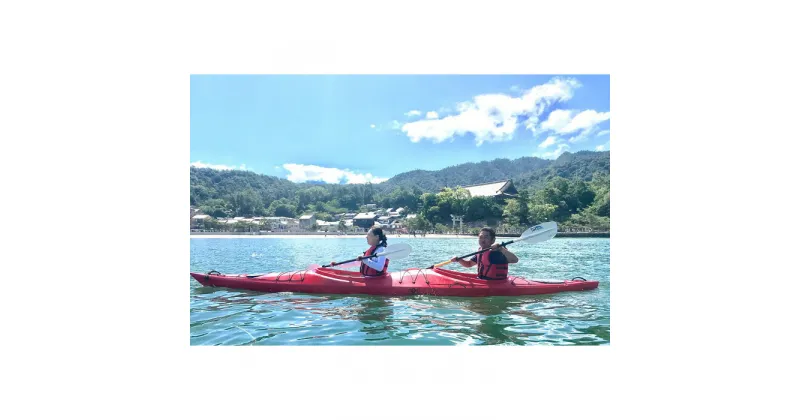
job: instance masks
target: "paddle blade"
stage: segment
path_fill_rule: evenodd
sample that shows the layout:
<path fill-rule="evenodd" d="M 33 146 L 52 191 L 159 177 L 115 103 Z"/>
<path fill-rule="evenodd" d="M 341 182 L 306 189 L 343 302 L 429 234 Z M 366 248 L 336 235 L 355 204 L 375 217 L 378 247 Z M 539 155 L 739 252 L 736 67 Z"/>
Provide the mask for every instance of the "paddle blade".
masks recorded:
<path fill-rule="evenodd" d="M 546 222 L 539 225 L 534 226 L 525 231 L 518 239 L 514 240 L 514 242 L 526 241 L 530 243 L 537 243 L 546 241 L 553 238 L 557 233 L 557 222 Z"/>
<path fill-rule="evenodd" d="M 384 252 L 378 254 L 375 256 L 386 256 L 392 259 L 402 259 L 407 257 L 412 253 L 412 248 L 409 244 L 405 243 L 400 243 L 387 246 Z"/>

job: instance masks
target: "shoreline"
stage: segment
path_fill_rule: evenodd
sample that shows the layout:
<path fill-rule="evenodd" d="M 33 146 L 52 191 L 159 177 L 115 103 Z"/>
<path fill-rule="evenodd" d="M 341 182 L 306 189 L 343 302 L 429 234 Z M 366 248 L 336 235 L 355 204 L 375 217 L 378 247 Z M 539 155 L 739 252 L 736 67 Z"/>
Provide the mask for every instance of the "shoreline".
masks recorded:
<path fill-rule="evenodd" d="M 331 239 L 364 238 L 364 233 L 345 235 L 328 234 L 327 236 L 319 233 L 260 233 L 240 232 L 191 232 L 189 237 L 193 239 L 200 238 L 215 238 L 222 239 L 245 238 L 282 238 L 297 239 L 301 238 L 318 239 Z M 467 234 L 460 235 L 452 234 L 428 234 L 424 237 L 420 235 L 415 236 L 407 234 L 386 234 L 387 238 L 402 239 L 408 238 L 417 239 L 472 239 L 477 238 L 477 235 Z M 594 232 L 590 233 L 582 232 L 558 232 L 554 238 L 610 238 L 610 232 Z M 510 238 L 519 237 L 519 234 L 497 234 L 497 238 Z"/>

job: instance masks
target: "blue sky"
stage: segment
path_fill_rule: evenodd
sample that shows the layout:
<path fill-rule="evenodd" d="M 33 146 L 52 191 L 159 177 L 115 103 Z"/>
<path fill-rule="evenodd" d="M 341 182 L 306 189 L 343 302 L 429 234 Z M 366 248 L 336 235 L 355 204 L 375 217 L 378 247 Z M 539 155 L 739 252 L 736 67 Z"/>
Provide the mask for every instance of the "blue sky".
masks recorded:
<path fill-rule="evenodd" d="M 331 75 L 327 76 L 274 75 L 232 76 L 192 75 L 191 80 L 191 123 L 190 158 L 192 166 L 243 169 L 300 182 L 314 180 L 336 183 L 378 182 L 400 173 L 416 169 L 434 170 L 466 162 L 532 156 L 553 159 L 565 151 L 609 150 L 609 75 L 465 76 L 443 75 Z"/>

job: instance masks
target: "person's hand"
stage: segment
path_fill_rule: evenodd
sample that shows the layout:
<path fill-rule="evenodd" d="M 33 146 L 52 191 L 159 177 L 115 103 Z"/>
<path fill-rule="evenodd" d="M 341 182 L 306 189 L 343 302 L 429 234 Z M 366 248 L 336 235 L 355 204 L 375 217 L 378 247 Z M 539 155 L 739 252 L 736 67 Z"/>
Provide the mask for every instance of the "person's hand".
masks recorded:
<path fill-rule="evenodd" d="M 335 266 L 336 264 L 335 260 L 334 262 L 333 260 L 330 264 L 330 266 Z"/>
<path fill-rule="evenodd" d="M 490 249 L 493 251 L 497 251 L 500 247 L 500 245 L 496 243 L 492 245 L 491 244 Z"/>
<path fill-rule="evenodd" d="M 358 261 L 362 261 L 364 258 L 363 256 L 359 256 L 355 259 Z"/>
<path fill-rule="evenodd" d="M 453 257 L 452 257 L 450 261 L 452 262 L 456 262 L 462 259 L 456 256 L 455 256 Z"/>

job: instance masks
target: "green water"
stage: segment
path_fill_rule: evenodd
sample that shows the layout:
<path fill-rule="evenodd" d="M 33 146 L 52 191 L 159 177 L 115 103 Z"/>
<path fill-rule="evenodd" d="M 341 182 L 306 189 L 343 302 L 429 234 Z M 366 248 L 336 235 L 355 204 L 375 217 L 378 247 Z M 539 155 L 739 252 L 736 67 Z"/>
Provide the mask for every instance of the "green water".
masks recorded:
<path fill-rule="evenodd" d="M 523 277 L 562 279 L 578 276 L 601 282 L 597 290 L 522 297 L 452 298 L 430 296 L 394 297 L 339 295 L 324 296 L 289 293 L 272 294 L 218 288 L 204 287 L 190 277 L 190 341 L 192 345 L 540 345 L 606 344 L 610 343 L 610 282 L 609 278 L 610 240 L 601 238 L 573 239 L 563 238 L 532 245 L 522 244 L 509 246 L 521 261 L 510 266 L 510 274 Z M 225 273 L 261 273 L 302 269 L 312 263 L 321 264 L 353 258 L 368 248 L 363 237 L 314 239 L 296 238 L 256 237 L 231 239 L 215 238 L 191 238 L 191 272 L 215 270 Z M 389 243 L 406 242 L 415 250 L 409 258 L 391 262 L 390 271 L 427 266 L 477 249 L 477 239 L 434 239 L 390 238 Z M 470 272 L 475 271 L 452 264 L 446 268 Z"/>

